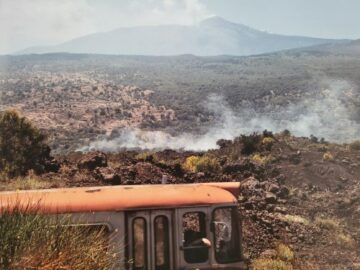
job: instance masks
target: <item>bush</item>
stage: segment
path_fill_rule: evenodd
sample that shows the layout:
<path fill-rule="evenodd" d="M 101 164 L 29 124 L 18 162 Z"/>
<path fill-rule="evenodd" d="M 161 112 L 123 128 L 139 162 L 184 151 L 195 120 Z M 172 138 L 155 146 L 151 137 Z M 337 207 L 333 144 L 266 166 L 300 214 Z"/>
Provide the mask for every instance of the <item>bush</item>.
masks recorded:
<path fill-rule="evenodd" d="M 0 171 L 1 171 L 11 177 L 27 174 L 28 170 L 32 169 L 37 173 L 44 172 L 47 163 L 51 160 L 50 153 L 50 148 L 45 143 L 45 136 L 25 118 L 20 116 L 15 110 L 7 110 L 7 111 L 0 113 Z"/>
<path fill-rule="evenodd" d="M 265 155 L 265 156 L 258 154 L 256 154 L 252 156 L 251 159 L 257 163 L 262 164 L 260 165 L 265 165 L 275 161 L 275 158 L 271 155 Z"/>
<path fill-rule="evenodd" d="M 314 221 L 316 225 L 322 228 L 330 230 L 334 230 L 335 231 L 339 229 L 340 227 L 340 223 L 338 220 L 331 218 L 322 217 L 318 216 L 319 217 L 316 217 Z"/>
<path fill-rule="evenodd" d="M 291 262 L 293 262 L 295 257 L 294 253 L 287 245 L 280 243 L 276 248 L 277 253 L 279 258 L 284 261 Z"/>
<path fill-rule="evenodd" d="M 158 158 L 156 154 L 157 153 L 151 152 L 144 152 L 137 154 L 135 157 L 138 161 L 151 162 L 149 163 L 156 162 L 158 161 Z"/>
<path fill-rule="evenodd" d="M 272 145 L 273 144 L 275 140 L 273 138 L 269 137 L 264 137 L 262 141 L 262 144 L 267 145 Z"/>
<path fill-rule="evenodd" d="M 189 172 L 195 173 L 196 171 L 196 165 L 200 159 L 200 157 L 198 156 L 191 156 L 187 158 L 186 159 L 183 165 L 183 169 Z"/>
<path fill-rule="evenodd" d="M 206 156 L 201 157 L 197 156 L 189 156 L 185 161 L 183 165 L 184 170 L 195 173 L 199 172 L 210 173 L 218 172 L 221 168 L 219 163 L 217 159 Z"/>
<path fill-rule="evenodd" d="M 350 249 L 354 249 L 356 246 L 356 242 L 353 237 L 349 234 L 344 232 L 339 232 L 337 233 L 336 234 L 336 240 L 337 244 L 343 247 L 343 248 Z"/>
<path fill-rule="evenodd" d="M 265 137 L 261 140 L 263 141 L 261 142 L 264 147 L 267 151 L 271 151 L 273 145 L 275 141 L 275 139 L 271 137 Z"/>
<path fill-rule="evenodd" d="M 356 140 L 358 141 L 355 141 L 350 144 L 349 143 L 349 148 L 350 150 L 359 151 L 360 149 L 360 140 Z"/>
<path fill-rule="evenodd" d="M 287 137 L 291 136 L 291 132 L 288 130 L 286 129 L 282 131 L 281 134 L 283 136 Z"/>
<path fill-rule="evenodd" d="M 218 161 L 214 158 L 208 157 L 209 156 L 204 156 L 199 159 L 196 165 L 196 172 L 213 173 L 218 172 L 220 169 L 220 165 Z"/>
<path fill-rule="evenodd" d="M 244 135 L 241 135 L 241 141 L 243 145 L 242 148 L 241 153 L 245 155 L 249 155 L 257 151 L 258 150 L 258 146 L 261 140 L 261 136 L 256 133 L 254 133 L 248 136 Z"/>
<path fill-rule="evenodd" d="M 69 217 L 55 217 L 51 218 L 37 214 L 25 213 L 19 208 L 12 211 L 12 212 L 5 210 L 0 218 L 0 269 L 88 269 L 110 269 L 115 260 L 119 260 L 117 254 L 110 256 L 107 236 L 103 226 L 98 231 L 89 226 L 71 226 Z"/>

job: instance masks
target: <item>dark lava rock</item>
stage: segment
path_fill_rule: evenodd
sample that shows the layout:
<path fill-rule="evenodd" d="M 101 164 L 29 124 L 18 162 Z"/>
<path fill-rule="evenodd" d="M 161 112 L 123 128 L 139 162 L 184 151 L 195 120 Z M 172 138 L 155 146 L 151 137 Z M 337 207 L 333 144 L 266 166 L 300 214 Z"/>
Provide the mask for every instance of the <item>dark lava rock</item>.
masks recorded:
<path fill-rule="evenodd" d="M 290 192 L 289 188 L 288 188 L 285 186 L 281 186 L 279 190 L 276 193 L 278 197 L 279 195 L 279 198 L 286 198 L 288 197 Z"/>
<path fill-rule="evenodd" d="M 277 196 L 274 194 L 270 192 L 266 192 L 265 195 L 265 199 L 266 203 L 271 204 L 275 204 L 277 201 Z"/>
<path fill-rule="evenodd" d="M 115 185 L 119 185 L 121 184 L 121 180 L 120 176 L 116 173 L 114 169 L 106 167 L 102 167 L 104 168 L 98 168 L 97 170 L 97 174 L 100 179 L 106 184 Z"/>
<path fill-rule="evenodd" d="M 106 167 L 107 165 L 107 157 L 104 153 L 98 152 L 93 152 L 95 153 L 90 153 L 84 156 L 78 163 L 78 168 L 81 169 L 93 170 L 99 167 Z"/>
<path fill-rule="evenodd" d="M 241 183 L 241 190 L 252 190 L 256 189 L 260 187 L 260 182 L 256 179 L 253 177 L 251 177 L 245 180 L 245 181 Z"/>

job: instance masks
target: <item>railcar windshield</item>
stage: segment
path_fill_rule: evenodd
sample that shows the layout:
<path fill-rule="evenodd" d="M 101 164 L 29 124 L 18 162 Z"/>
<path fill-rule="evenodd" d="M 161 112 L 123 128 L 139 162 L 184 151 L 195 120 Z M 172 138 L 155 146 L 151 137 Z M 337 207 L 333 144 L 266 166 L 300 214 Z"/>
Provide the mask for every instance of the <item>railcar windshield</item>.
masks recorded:
<path fill-rule="evenodd" d="M 214 243 L 215 255 L 217 262 L 222 264 L 236 262 L 241 260 L 240 238 L 239 229 L 240 231 L 237 209 L 236 207 L 226 207 L 222 208 L 218 208 L 213 211 L 213 219 L 214 239 Z"/>

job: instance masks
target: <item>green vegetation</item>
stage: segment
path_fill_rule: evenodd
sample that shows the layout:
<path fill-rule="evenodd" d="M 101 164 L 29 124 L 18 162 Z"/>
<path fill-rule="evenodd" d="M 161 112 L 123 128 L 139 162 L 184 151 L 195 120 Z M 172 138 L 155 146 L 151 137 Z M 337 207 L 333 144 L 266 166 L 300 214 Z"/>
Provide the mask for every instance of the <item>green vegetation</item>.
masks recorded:
<path fill-rule="evenodd" d="M 266 258 L 262 259 L 257 259 L 253 262 L 252 269 L 255 270 L 292 270 L 294 269 L 292 265 L 286 262 L 282 261 L 278 259 L 269 259 Z"/>
<path fill-rule="evenodd" d="M 321 217 L 319 216 L 315 218 L 314 223 L 318 226 L 325 229 L 332 230 L 338 230 L 340 227 L 340 223 L 339 221 L 332 218 L 325 217 Z"/>
<path fill-rule="evenodd" d="M 250 158 L 254 161 L 262 165 L 265 165 L 275 161 L 275 158 L 271 155 L 265 155 L 255 154 Z"/>
<path fill-rule="evenodd" d="M 31 169 L 38 173 L 44 171 L 46 164 L 50 158 L 50 149 L 45 142 L 45 136 L 24 117 L 21 117 L 15 110 L 8 110 L 0 114 L 0 170 L 2 173 L 12 177 L 26 174 Z"/>
<path fill-rule="evenodd" d="M 21 176 L 12 179 L 8 179 L 5 175 L 5 177 L 0 177 L 0 191 L 15 190 L 28 190 L 41 189 L 50 188 L 53 184 L 53 183 L 40 178 L 34 175 L 28 175 L 30 176 L 19 177 Z"/>
<path fill-rule="evenodd" d="M 198 156 L 189 156 L 185 161 L 183 165 L 183 169 L 190 172 L 195 173 L 199 172 L 210 173 L 217 172 L 222 168 L 216 158 L 211 157 L 207 156 L 200 157 Z"/>
<path fill-rule="evenodd" d="M 12 212 L 5 210 L 0 218 L 0 269 L 68 269 L 110 269 L 118 254 L 109 254 L 108 243 L 105 229 L 102 227 L 97 230 L 89 226 L 70 226 L 70 219 L 67 217 L 55 217 L 51 218 L 34 213 L 30 215 L 30 209 L 25 209 L 25 213 L 19 207 Z"/>
<path fill-rule="evenodd" d="M 276 249 L 278 256 L 281 260 L 290 262 L 294 261 L 295 256 L 294 253 L 287 245 L 280 243 L 276 248 Z"/>
<path fill-rule="evenodd" d="M 158 161 L 158 158 L 155 152 L 148 151 L 146 152 L 142 152 L 136 155 L 135 158 L 136 159 L 140 161 L 147 162 L 154 162 Z"/>
<path fill-rule="evenodd" d="M 293 251 L 286 245 L 282 243 L 279 243 L 276 247 L 276 257 L 274 258 L 260 258 L 253 261 L 252 265 L 252 269 L 255 270 L 294 270 L 293 266 L 295 258 L 295 255 Z"/>

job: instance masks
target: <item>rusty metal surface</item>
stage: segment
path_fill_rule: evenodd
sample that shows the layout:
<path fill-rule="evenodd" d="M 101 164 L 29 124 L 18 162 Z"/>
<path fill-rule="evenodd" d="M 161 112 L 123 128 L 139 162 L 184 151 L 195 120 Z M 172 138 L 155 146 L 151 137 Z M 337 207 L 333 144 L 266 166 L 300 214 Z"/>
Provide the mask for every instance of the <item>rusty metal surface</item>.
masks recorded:
<path fill-rule="evenodd" d="M 0 192 L 0 212 L 8 209 L 10 210 L 18 206 L 22 208 L 28 208 L 28 211 L 35 209 L 35 211 L 45 213 L 66 213 L 85 212 L 108 211 L 133 209 L 156 208 L 170 208 L 190 206 L 232 203 L 236 203 L 236 199 L 230 191 L 235 188 L 236 183 L 229 183 L 228 186 L 224 183 L 214 183 L 210 184 L 178 185 L 150 185 L 128 186 L 105 187 L 83 188 L 74 188 L 28 191 L 6 192 Z"/>

